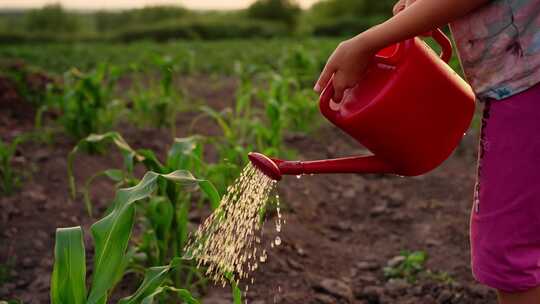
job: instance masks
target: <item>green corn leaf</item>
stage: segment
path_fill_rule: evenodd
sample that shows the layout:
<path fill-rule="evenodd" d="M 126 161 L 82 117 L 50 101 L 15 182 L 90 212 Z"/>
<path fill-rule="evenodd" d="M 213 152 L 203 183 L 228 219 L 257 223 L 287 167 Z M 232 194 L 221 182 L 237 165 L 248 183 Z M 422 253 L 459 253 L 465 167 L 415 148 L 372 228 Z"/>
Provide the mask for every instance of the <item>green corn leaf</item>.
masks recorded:
<path fill-rule="evenodd" d="M 174 142 L 169 151 L 168 150 L 167 163 L 167 167 L 171 170 L 177 170 L 181 169 L 188 170 L 195 170 L 197 173 L 199 168 L 203 165 L 202 157 L 202 153 L 201 136 L 190 136 L 192 137 L 180 138 L 175 138 Z"/>
<path fill-rule="evenodd" d="M 68 164 L 67 164 L 69 184 L 71 191 L 72 200 L 76 198 L 76 188 L 75 179 L 73 173 L 73 165 L 76 155 L 83 145 L 90 144 L 96 144 L 105 141 L 112 141 L 114 144 L 121 152 L 124 156 L 125 161 L 125 165 L 129 173 L 132 171 L 134 161 L 141 161 L 145 158 L 140 155 L 134 150 L 130 147 L 121 135 L 117 132 L 108 132 L 103 134 L 92 134 L 85 138 L 80 141 L 71 151 L 68 156 Z"/>
<path fill-rule="evenodd" d="M 179 299 L 188 304 L 199 304 L 200 302 L 194 298 L 190 292 L 188 290 L 184 289 L 179 289 L 172 287 L 168 286 L 164 286 L 164 287 L 157 288 L 154 292 L 151 293 L 140 302 L 142 304 L 153 304 L 154 302 L 154 297 L 162 293 L 167 291 L 176 293 Z"/>
<path fill-rule="evenodd" d="M 242 292 L 236 283 L 232 283 L 232 287 L 233 301 L 234 304 L 242 304 Z"/>
<path fill-rule="evenodd" d="M 103 303 L 117 276 L 118 269 L 123 261 L 128 243 L 132 230 L 135 211 L 133 203 L 137 201 L 148 197 L 157 189 L 160 178 L 177 183 L 184 187 L 197 185 L 199 181 L 192 176 L 189 172 L 180 170 L 167 174 L 160 174 L 153 172 L 146 173 L 142 180 L 136 186 L 118 190 L 114 202 L 114 209 L 106 216 L 91 226 L 91 230 L 95 245 L 94 268 L 94 274 L 92 280 L 92 287 L 87 304 Z"/>
<path fill-rule="evenodd" d="M 187 200 L 182 202 L 179 208 L 176 213 L 176 217 L 178 223 L 176 232 L 179 238 L 179 245 L 177 250 L 181 252 L 175 252 L 175 254 L 183 254 L 184 245 L 187 240 L 188 236 L 189 211 L 191 207 L 191 201 Z"/>
<path fill-rule="evenodd" d="M 83 191 L 84 202 L 88 213 L 90 217 L 93 217 L 93 213 L 92 208 L 93 205 L 90 196 L 90 189 L 91 185 L 96 178 L 103 176 L 107 176 L 112 180 L 116 182 L 121 182 L 124 177 L 122 170 L 114 169 L 109 169 L 97 173 L 90 177 L 85 183 Z"/>
<path fill-rule="evenodd" d="M 200 142 L 201 138 L 200 136 L 189 136 L 191 137 L 179 138 L 175 138 L 173 143 L 169 151 L 168 152 L 168 158 L 174 157 L 177 155 L 183 154 L 187 155 L 192 153 L 197 147 L 198 143 Z"/>
<path fill-rule="evenodd" d="M 199 180 L 198 184 L 202 192 L 208 197 L 212 210 L 214 210 L 218 208 L 220 204 L 221 198 L 219 193 L 215 186 L 209 181 L 207 180 Z"/>
<path fill-rule="evenodd" d="M 226 138 L 230 138 L 232 137 L 234 133 L 231 129 L 231 128 L 227 123 L 222 117 L 223 114 L 212 109 L 212 108 L 206 106 L 202 106 L 204 107 L 201 107 L 201 111 L 206 114 L 213 118 L 219 125 L 221 128 Z"/>
<path fill-rule="evenodd" d="M 117 182 L 121 182 L 124 178 L 124 174 L 122 170 L 116 169 L 110 169 L 103 171 L 103 174 L 113 181 Z"/>
<path fill-rule="evenodd" d="M 137 252 L 135 247 L 128 249 L 126 254 L 124 256 L 120 264 L 118 265 L 117 270 L 115 277 L 113 281 L 113 286 L 116 286 L 117 283 L 120 282 L 123 277 L 126 273 L 126 270 L 134 258 Z"/>
<path fill-rule="evenodd" d="M 154 297 L 164 292 L 168 291 L 176 293 L 178 297 L 186 303 L 191 304 L 199 304 L 199 302 L 194 298 L 188 290 L 184 289 L 178 289 L 168 286 L 162 286 L 166 279 L 169 271 L 179 265 L 181 261 L 179 258 L 174 258 L 169 265 L 149 268 L 146 272 L 143 281 L 135 293 L 128 297 L 121 299 L 117 304 L 131 304 L 144 303 L 149 304 L 154 303 Z"/>
<path fill-rule="evenodd" d="M 170 271 L 170 266 L 161 266 L 157 267 L 152 267 L 147 270 L 144 277 L 143 281 L 135 293 L 131 296 L 121 299 L 117 304 L 136 304 L 140 303 L 143 299 L 154 293 L 163 283 L 167 277 L 167 273 Z"/>
<path fill-rule="evenodd" d="M 231 286 L 233 298 L 233 303 L 236 304 L 242 304 L 242 294 L 241 290 L 238 285 L 238 282 L 233 279 L 233 277 L 232 273 L 226 273 L 225 276 L 228 279 Z"/>
<path fill-rule="evenodd" d="M 159 250 L 159 256 L 161 261 L 164 261 L 170 243 L 171 227 L 174 215 L 174 208 L 171 202 L 164 197 L 159 196 L 151 198 L 146 209 L 146 216 L 150 221 L 152 227 L 157 238 L 156 240 Z"/>
<path fill-rule="evenodd" d="M 83 236 L 81 227 L 73 227 L 71 228 L 60 228 L 56 231 L 55 254 L 55 259 L 51 283 L 51 302 L 54 304 L 84 304 L 86 300 L 86 272 L 85 249 L 83 241 Z"/>
<path fill-rule="evenodd" d="M 144 164 L 147 169 L 148 170 L 163 173 L 165 172 L 165 168 L 160 162 L 153 151 L 146 149 L 141 149 L 136 152 L 141 156 L 141 160 Z"/>

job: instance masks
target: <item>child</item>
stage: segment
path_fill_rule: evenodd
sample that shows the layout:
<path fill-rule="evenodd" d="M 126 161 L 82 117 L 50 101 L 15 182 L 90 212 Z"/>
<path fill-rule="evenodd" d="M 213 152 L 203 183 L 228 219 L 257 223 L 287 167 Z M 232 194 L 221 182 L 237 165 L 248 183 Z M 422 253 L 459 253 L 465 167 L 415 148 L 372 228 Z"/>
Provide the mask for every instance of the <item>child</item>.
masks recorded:
<path fill-rule="evenodd" d="M 394 17 L 340 44 L 330 57 L 314 88 L 319 94 L 332 78 L 335 91 L 333 99 L 340 102 L 346 89 L 354 86 L 361 78 L 372 56 L 383 47 L 415 36 L 450 23 L 465 75 L 480 100 L 485 101 L 484 118 L 482 128 L 477 182 L 471 220 L 470 238 L 472 267 L 475 278 L 482 283 L 498 290 L 500 303 L 505 304 L 521 303 L 530 304 L 540 303 L 540 0 L 400 0 L 394 8 Z"/>

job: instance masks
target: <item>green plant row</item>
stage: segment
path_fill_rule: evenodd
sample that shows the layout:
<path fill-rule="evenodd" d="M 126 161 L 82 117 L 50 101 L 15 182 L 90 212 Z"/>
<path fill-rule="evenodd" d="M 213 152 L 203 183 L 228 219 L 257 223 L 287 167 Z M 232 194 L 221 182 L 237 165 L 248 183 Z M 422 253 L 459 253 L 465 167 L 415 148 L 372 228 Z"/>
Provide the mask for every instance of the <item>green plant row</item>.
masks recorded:
<path fill-rule="evenodd" d="M 161 182 L 168 182 L 176 184 L 184 189 L 195 186 L 200 182 L 188 172 L 179 170 L 168 174 L 160 174 L 149 171 L 136 186 L 118 190 L 110 213 L 92 225 L 91 232 L 94 243 L 93 271 L 90 289 L 86 290 L 86 264 L 85 249 L 81 227 L 58 229 L 56 237 L 54 270 L 51 281 L 51 303 L 56 304 L 68 304 L 86 303 L 90 304 L 107 303 L 108 298 L 114 287 L 122 278 L 124 274 L 132 256 L 127 250 L 135 219 L 135 203 L 148 198 L 158 189 Z M 187 303 L 198 303 L 187 289 L 177 289 L 169 285 L 167 274 L 181 264 L 181 259 L 173 258 L 169 265 L 148 268 L 145 272 L 143 281 L 134 294 L 119 301 L 118 303 L 153 303 L 154 298 L 162 292 L 171 291 Z"/>

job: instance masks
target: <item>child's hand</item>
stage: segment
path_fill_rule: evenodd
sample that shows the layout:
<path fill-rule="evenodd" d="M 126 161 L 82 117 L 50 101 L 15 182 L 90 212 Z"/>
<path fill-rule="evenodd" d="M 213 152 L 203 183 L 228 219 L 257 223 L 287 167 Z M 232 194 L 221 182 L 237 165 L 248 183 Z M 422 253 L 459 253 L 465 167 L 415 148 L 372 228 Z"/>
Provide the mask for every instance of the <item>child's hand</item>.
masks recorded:
<path fill-rule="evenodd" d="M 340 102 L 346 89 L 350 88 L 356 85 L 363 75 L 369 63 L 374 55 L 377 51 L 369 47 L 362 39 L 362 34 L 351 39 L 341 42 L 329 58 L 314 88 L 316 92 L 321 93 L 331 79 L 333 84 L 334 90 L 333 101 Z"/>

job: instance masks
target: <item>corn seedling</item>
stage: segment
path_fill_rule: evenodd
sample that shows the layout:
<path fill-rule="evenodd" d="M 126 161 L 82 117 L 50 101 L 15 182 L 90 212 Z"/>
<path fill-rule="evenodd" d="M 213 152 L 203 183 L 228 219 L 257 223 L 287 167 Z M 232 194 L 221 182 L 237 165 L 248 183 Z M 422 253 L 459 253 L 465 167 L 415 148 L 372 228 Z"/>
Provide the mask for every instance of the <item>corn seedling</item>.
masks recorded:
<path fill-rule="evenodd" d="M 254 127 L 257 122 L 254 118 L 254 110 L 252 106 L 254 90 L 252 83 L 246 78 L 242 78 L 236 93 L 236 100 L 234 108 L 227 108 L 220 112 L 206 106 L 201 107 L 202 114 L 208 116 L 215 120 L 221 129 L 223 136 L 213 139 L 212 143 L 217 150 L 220 162 L 212 166 L 207 176 L 216 182 L 221 193 L 224 193 L 226 186 L 236 178 L 240 173 L 243 164 L 247 162 L 247 156 L 248 152 L 253 151 L 255 147 Z M 192 122 L 192 128 L 197 122 L 197 118 Z"/>
<path fill-rule="evenodd" d="M 58 229 L 56 235 L 54 268 L 51 280 L 51 303 L 56 304 L 89 304 L 106 303 L 115 286 L 122 278 L 133 257 L 133 251 L 127 250 L 133 229 L 136 212 L 136 203 L 147 200 L 164 185 L 174 184 L 176 189 L 190 192 L 200 184 L 200 180 L 196 179 L 187 171 L 178 170 L 167 174 L 148 172 L 136 186 L 118 190 L 114 200 L 112 210 L 104 217 L 92 225 L 90 229 L 94 243 L 93 272 L 89 290 L 86 284 L 86 263 L 84 239 L 81 227 L 63 228 Z M 186 303 L 199 303 L 187 289 L 178 289 L 171 285 L 170 272 L 180 268 L 181 258 L 173 258 L 164 266 L 156 266 L 145 269 L 144 278 L 138 289 L 131 296 L 124 298 L 116 303 L 122 304 L 141 303 L 153 303 L 156 298 L 166 292 L 170 293 Z"/>
<path fill-rule="evenodd" d="M 111 128 L 116 120 L 117 115 L 122 108 L 122 102 L 113 98 L 113 90 L 120 73 L 119 69 L 102 64 L 94 71 L 87 73 L 83 73 L 76 69 L 72 69 L 64 74 L 64 81 L 61 88 L 53 87 L 49 89 L 47 104 L 54 108 L 60 109 L 62 114 L 59 120 L 63 126 L 66 133 L 77 139 L 83 138 L 92 133 L 104 132 Z"/>
<path fill-rule="evenodd" d="M 157 67 L 159 71 L 159 84 L 151 77 L 147 83 L 142 79 L 136 82 L 134 88 L 131 93 L 132 107 L 130 113 L 134 122 L 144 126 L 148 125 L 160 128 L 165 127 L 170 128 L 174 138 L 176 126 L 175 125 L 177 113 L 181 107 L 182 95 L 175 91 L 173 85 L 173 77 L 177 67 L 170 56 L 155 56 L 153 68 Z M 135 66 L 134 70 L 138 72 L 139 67 Z"/>
<path fill-rule="evenodd" d="M 47 84 L 53 82 L 53 79 L 43 72 L 38 69 L 27 65 L 22 62 L 18 62 L 8 67 L 2 67 L 2 76 L 6 76 L 13 84 L 16 88 L 17 92 L 24 100 L 36 105 L 40 105 L 45 101 L 46 88 Z"/>
<path fill-rule="evenodd" d="M 180 188 L 171 181 L 162 180 L 159 184 L 155 195 L 149 196 L 142 205 L 143 215 L 143 222 L 146 229 L 141 241 L 138 246 L 137 252 L 142 253 L 146 264 L 151 265 L 162 265 L 166 261 L 184 254 L 184 247 L 187 241 L 188 233 L 189 215 L 194 197 L 190 191 L 180 191 Z M 194 172 L 204 172 L 206 165 L 202 160 L 202 146 L 198 137 L 176 139 L 169 151 L 165 163 L 160 162 L 151 150 L 133 150 L 118 133 L 112 132 L 101 135 L 92 135 L 81 141 L 69 155 L 68 163 L 70 183 L 73 198 L 76 194 L 75 183 L 73 175 L 73 164 L 75 155 L 81 146 L 94 145 L 103 142 L 112 142 L 124 156 L 124 165 L 122 169 L 111 169 L 99 172 L 87 181 L 84 192 L 85 201 L 88 211 L 92 213 L 92 206 L 89 196 L 89 187 L 93 180 L 100 176 L 105 176 L 116 182 L 118 187 L 134 185 L 140 181 L 133 174 L 134 165 L 141 164 L 147 169 L 162 174 L 168 174 L 177 170 L 188 170 Z M 205 282 L 195 268 L 189 262 L 175 264 L 174 279 L 175 286 L 191 286 L 195 280 L 199 284 L 204 286 Z M 197 184 L 204 196 L 199 198 L 209 201 L 211 208 L 215 209 L 219 204 L 220 196 L 214 185 L 207 180 L 197 179 Z M 185 277 L 180 276 L 181 272 L 187 273 Z"/>
<path fill-rule="evenodd" d="M 283 76 L 295 79 L 301 87 L 306 88 L 312 91 L 311 87 L 315 81 L 314 77 L 319 74 L 320 68 L 314 55 L 301 46 L 297 46 L 286 52 L 281 56 L 279 64 L 279 70 Z"/>
<path fill-rule="evenodd" d="M 17 137 L 9 144 L 4 142 L 0 138 L 0 189 L 2 194 L 7 195 L 11 195 L 18 186 L 20 181 L 17 173 L 12 163 L 13 158 L 15 155 L 18 145 L 25 140 L 26 136 L 22 135 Z"/>

